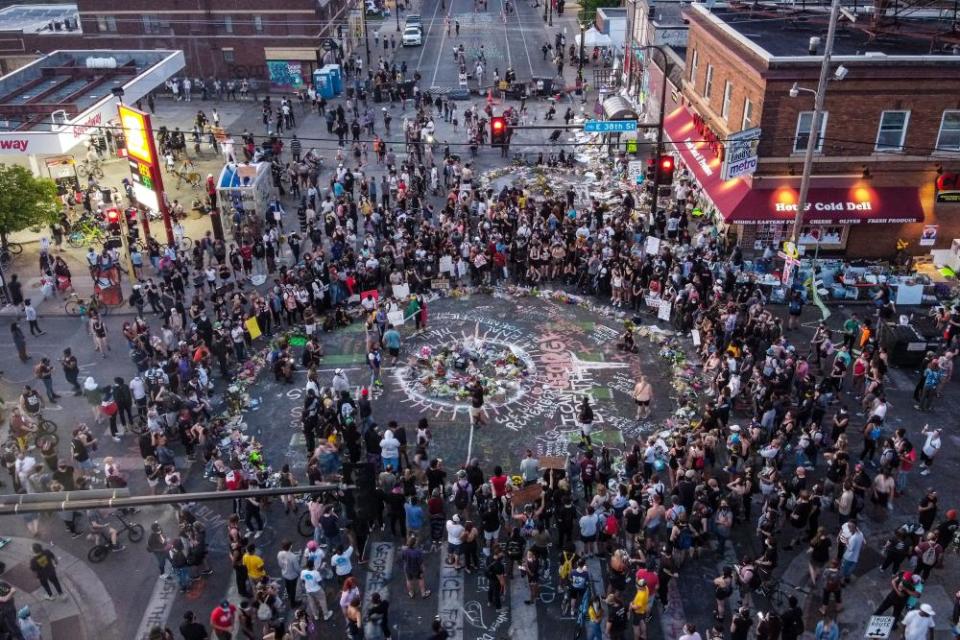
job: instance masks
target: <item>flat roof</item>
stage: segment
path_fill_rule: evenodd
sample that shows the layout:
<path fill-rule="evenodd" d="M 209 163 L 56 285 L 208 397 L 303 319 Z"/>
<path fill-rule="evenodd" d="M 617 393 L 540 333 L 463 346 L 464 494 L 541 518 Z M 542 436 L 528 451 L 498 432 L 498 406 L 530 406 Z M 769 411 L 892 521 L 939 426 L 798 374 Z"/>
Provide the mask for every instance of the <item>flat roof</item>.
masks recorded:
<path fill-rule="evenodd" d="M 24 5 L 16 4 L 0 10 L 0 31 L 17 31 L 36 34 L 77 32 L 81 31 L 78 9 L 76 4 L 34 4 Z"/>
<path fill-rule="evenodd" d="M 158 73 L 169 68 L 182 68 L 182 53 L 178 51 L 156 50 L 72 50 L 53 52 L 0 78 L 0 131 L 53 131 L 100 103 L 113 98 L 113 90 L 119 88 L 124 90 L 126 102 L 136 100 L 172 75 Z M 53 116 L 57 111 L 65 111 L 66 118 Z M 139 90 L 147 84 L 152 85 L 144 91 Z"/>
<path fill-rule="evenodd" d="M 745 39 L 775 57 L 807 56 L 810 37 L 816 36 L 822 38 L 818 54 L 822 55 L 828 28 L 829 12 L 826 8 L 818 11 L 785 10 L 762 6 L 758 9 L 746 5 L 734 6 L 715 6 L 710 13 Z M 940 24 L 935 18 L 910 20 L 901 19 L 901 33 L 882 34 L 873 39 L 863 28 L 853 26 L 841 20 L 837 30 L 834 45 L 834 56 L 865 56 L 881 54 L 888 56 L 922 56 L 943 54 L 939 51 L 932 51 L 930 38 L 914 37 L 908 35 L 905 23 L 913 23 L 920 27 L 932 28 Z M 862 16 L 863 20 L 869 20 L 869 16 Z"/>

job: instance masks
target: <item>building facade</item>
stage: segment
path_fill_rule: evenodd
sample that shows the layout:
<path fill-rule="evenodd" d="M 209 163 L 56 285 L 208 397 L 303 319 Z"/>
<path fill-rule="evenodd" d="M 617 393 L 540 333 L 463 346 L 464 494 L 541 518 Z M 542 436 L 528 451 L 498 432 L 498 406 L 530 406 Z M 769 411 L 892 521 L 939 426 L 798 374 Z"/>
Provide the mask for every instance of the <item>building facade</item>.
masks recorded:
<path fill-rule="evenodd" d="M 337 35 L 337 25 L 346 26 L 349 20 L 346 0 L 277 0 L 268 4 L 252 0 L 232 0 L 228 4 L 209 0 L 131 0 L 121 3 L 110 0 L 79 0 L 77 7 L 80 29 L 71 33 L 60 32 L 46 33 L 0 32 L 0 58 L 13 62 L 36 52 L 75 48 L 177 49 L 184 51 L 187 66 L 185 72 L 192 77 L 213 78 L 256 78 L 281 87 L 309 83 L 312 71 L 322 65 L 326 42 Z"/>
<path fill-rule="evenodd" d="M 960 235 L 960 204 L 949 177 L 960 174 L 960 56 L 945 51 L 930 53 L 931 41 L 906 34 L 895 39 L 875 40 L 853 24 L 840 24 L 832 64 L 845 67 L 845 76 L 828 84 L 800 242 L 827 252 L 844 252 L 852 256 L 877 257 L 893 255 L 899 238 L 907 242 L 912 253 L 947 247 Z M 689 25 L 680 106 L 668 111 L 664 130 L 682 161 L 702 185 L 716 216 L 732 227 L 744 249 L 760 249 L 790 238 L 804 156 L 812 125 L 812 115 L 828 18 L 826 10 L 780 16 L 773 10 L 764 15 L 748 14 L 746 9 L 711 9 L 696 3 L 684 12 Z M 754 140 L 745 145 L 736 138 Z"/>

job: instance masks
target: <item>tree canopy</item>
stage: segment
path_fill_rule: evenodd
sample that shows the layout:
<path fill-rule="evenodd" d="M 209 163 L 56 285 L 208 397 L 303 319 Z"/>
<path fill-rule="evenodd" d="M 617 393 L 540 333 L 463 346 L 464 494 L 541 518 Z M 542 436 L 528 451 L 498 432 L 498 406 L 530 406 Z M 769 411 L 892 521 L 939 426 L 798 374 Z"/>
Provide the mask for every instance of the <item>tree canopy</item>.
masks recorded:
<path fill-rule="evenodd" d="M 18 165 L 0 164 L 0 235 L 5 243 L 8 234 L 36 225 L 50 223 L 56 221 L 60 207 L 56 185 L 52 179 L 34 177 L 28 168 Z"/>

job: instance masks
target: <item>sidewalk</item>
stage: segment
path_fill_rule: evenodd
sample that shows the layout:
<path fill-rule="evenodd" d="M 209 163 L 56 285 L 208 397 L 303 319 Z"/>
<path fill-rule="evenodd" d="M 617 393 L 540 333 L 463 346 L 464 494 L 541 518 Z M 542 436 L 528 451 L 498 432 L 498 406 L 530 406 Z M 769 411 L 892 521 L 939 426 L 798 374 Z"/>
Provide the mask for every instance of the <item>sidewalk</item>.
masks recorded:
<path fill-rule="evenodd" d="M 15 601 L 18 609 L 25 605 L 29 606 L 33 619 L 40 624 L 44 639 L 71 638 L 75 640 L 121 640 L 117 611 L 103 584 L 86 562 L 60 548 L 45 544 L 56 556 L 58 561 L 57 574 L 67 598 L 50 601 L 44 600 L 45 593 L 29 566 L 34 540 L 28 538 L 12 537 L 11 542 L 0 550 L 0 560 L 6 564 L 6 570 L 0 578 L 16 588 Z"/>

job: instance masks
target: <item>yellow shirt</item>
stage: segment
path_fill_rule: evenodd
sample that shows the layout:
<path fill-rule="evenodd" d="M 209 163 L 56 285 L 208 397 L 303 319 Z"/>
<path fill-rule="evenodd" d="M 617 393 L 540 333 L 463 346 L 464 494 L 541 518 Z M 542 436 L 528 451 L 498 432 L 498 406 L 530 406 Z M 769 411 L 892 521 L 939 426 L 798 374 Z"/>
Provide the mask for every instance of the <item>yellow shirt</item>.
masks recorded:
<path fill-rule="evenodd" d="M 254 554 L 245 553 L 242 559 L 242 561 L 247 570 L 249 578 L 254 581 L 258 580 L 266 575 L 264 568 L 264 562 L 262 558 Z"/>
<path fill-rule="evenodd" d="M 588 609 L 588 617 L 590 622 L 599 622 L 602 618 L 602 609 L 595 609 L 592 603 Z"/>
<path fill-rule="evenodd" d="M 631 610 L 639 614 L 644 614 L 647 612 L 649 601 L 649 591 L 647 587 L 642 587 L 637 590 L 636 594 L 631 603 Z"/>

